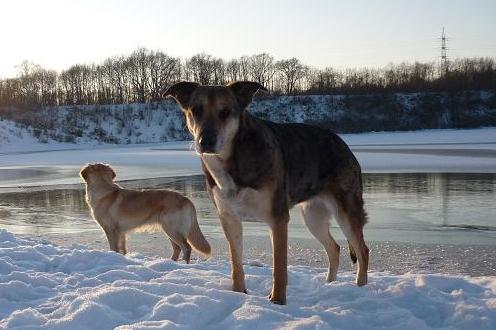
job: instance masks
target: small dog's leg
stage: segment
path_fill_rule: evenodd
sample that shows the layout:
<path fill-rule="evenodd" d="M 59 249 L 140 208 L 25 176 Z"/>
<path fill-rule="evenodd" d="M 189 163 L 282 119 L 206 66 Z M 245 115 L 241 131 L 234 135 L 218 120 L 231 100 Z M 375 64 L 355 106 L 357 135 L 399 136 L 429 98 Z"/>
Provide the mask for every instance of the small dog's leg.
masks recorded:
<path fill-rule="evenodd" d="M 115 252 L 119 253 L 118 238 L 118 236 L 115 229 L 105 229 L 104 227 L 104 231 L 106 235 L 109 245 L 110 250 Z"/>
<path fill-rule="evenodd" d="M 177 245 L 182 253 L 183 255 L 183 260 L 185 260 L 187 264 L 188 262 L 189 264 L 192 249 L 186 238 L 180 233 L 173 230 L 166 228 L 162 223 L 162 227 L 164 231 L 169 237 L 172 243 L 174 251 L 172 256 L 171 258 L 173 261 L 175 256 L 176 258 L 177 256 L 176 261 L 179 256 L 179 252 L 178 254 L 175 249 L 175 245 Z"/>
<path fill-rule="evenodd" d="M 171 245 L 172 243 L 173 253 L 171 257 L 171 260 L 176 261 L 180 258 L 179 257 L 181 250 L 180 246 L 177 244 L 171 239 L 170 238 Z"/>
<path fill-rule="evenodd" d="M 184 259 L 187 264 L 191 263 L 190 262 L 191 254 L 192 249 L 189 243 L 185 240 L 182 248 L 183 256 L 183 261 Z"/>
<path fill-rule="evenodd" d="M 288 225 L 286 219 L 276 219 L 277 223 L 273 223 L 271 230 L 273 253 L 273 285 L 271 293 L 269 297 L 270 301 L 274 303 L 283 305 L 286 304 L 287 273 L 287 243 L 288 236 L 287 227 Z"/>
<path fill-rule="evenodd" d="M 120 253 L 124 255 L 127 253 L 126 244 L 126 234 L 123 232 L 119 232 L 118 237 L 118 244 L 117 242 L 119 253 Z"/>

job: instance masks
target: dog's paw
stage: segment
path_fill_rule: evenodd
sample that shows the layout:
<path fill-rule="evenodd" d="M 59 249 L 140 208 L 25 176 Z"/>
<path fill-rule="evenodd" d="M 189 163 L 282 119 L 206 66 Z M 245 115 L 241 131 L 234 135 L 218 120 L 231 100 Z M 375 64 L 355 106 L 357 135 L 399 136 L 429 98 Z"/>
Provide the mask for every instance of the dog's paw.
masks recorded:
<path fill-rule="evenodd" d="M 241 293 L 248 294 L 247 289 L 243 287 L 238 287 L 240 288 L 233 286 L 232 289 L 232 291 Z"/>
<path fill-rule="evenodd" d="M 282 297 L 278 298 L 272 295 L 274 294 L 270 293 L 268 297 L 268 298 L 273 304 L 282 305 L 286 305 L 286 297 Z"/>
<path fill-rule="evenodd" d="M 365 274 L 357 275 L 355 282 L 357 286 L 361 287 L 362 286 L 366 285 L 368 282 L 368 277 L 366 273 Z"/>

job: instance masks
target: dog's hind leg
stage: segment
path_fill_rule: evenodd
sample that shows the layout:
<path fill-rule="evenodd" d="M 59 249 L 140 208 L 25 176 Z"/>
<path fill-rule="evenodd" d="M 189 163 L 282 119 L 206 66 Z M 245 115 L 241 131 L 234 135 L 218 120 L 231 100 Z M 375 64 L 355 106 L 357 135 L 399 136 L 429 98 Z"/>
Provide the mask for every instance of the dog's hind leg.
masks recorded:
<path fill-rule="evenodd" d="M 190 263 L 192 248 L 190 244 L 188 243 L 186 239 L 184 239 L 183 244 L 182 242 L 181 248 L 183 255 L 183 260 L 185 260 L 188 265 Z"/>
<path fill-rule="evenodd" d="M 185 260 L 187 264 L 188 263 L 190 262 L 191 254 L 192 249 L 190 244 L 188 243 L 186 238 L 180 233 L 176 232 L 172 230 L 167 230 L 162 224 L 162 227 L 165 232 L 169 237 L 171 241 L 173 244 L 173 250 L 174 248 L 175 249 L 174 245 L 175 244 L 179 247 L 182 252 L 183 256 L 183 260 Z M 175 256 L 176 252 L 175 250 L 174 251 L 173 257 Z M 177 257 L 179 256 L 178 254 Z"/>
<path fill-rule="evenodd" d="M 179 257 L 181 250 L 180 246 L 173 241 L 173 240 L 169 238 L 172 245 L 173 251 L 173 253 L 171 257 L 171 260 L 176 261 L 180 258 Z"/>
<path fill-rule="evenodd" d="M 339 265 L 339 258 L 340 248 L 331 235 L 329 229 L 329 222 L 333 209 L 335 209 L 335 205 L 331 205 L 332 201 L 331 199 L 323 197 L 315 197 L 301 204 L 301 210 L 305 224 L 314 237 L 322 244 L 327 254 L 329 263 L 326 281 L 329 282 L 336 280 L 337 273 Z"/>
<path fill-rule="evenodd" d="M 176 236 L 177 237 L 171 237 L 174 242 L 178 245 L 182 253 L 183 259 L 186 263 L 190 264 L 191 253 L 192 249 L 190 245 L 184 237 L 180 237 Z"/>
<path fill-rule="evenodd" d="M 121 253 L 125 255 L 127 253 L 126 244 L 126 236 L 125 232 L 118 232 L 118 238 L 117 245 L 119 253 Z"/>
<path fill-rule="evenodd" d="M 363 227 L 366 221 L 366 215 L 363 206 L 363 202 L 361 198 L 352 193 L 348 193 L 339 201 L 337 219 L 340 226 L 355 254 L 358 262 L 358 266 L 356 278 L 356 285 L 361 286 L 366 285 L 368 280 L 367 276 L 369 257 L 369 250 L 365 243 L 363 233 Z"/>

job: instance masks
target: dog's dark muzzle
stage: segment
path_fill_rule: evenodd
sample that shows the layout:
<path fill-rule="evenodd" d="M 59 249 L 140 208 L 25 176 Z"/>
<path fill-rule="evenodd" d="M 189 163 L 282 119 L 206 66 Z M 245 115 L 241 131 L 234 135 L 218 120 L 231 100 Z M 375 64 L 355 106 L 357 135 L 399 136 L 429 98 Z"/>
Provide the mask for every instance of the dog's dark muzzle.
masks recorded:
<path fill-rule="evenodd" d="M 198 141 L 199 148 L 201 153 L 215 153 L 216 135 L 211 132 L 206 132 L 202 133 Z"/>

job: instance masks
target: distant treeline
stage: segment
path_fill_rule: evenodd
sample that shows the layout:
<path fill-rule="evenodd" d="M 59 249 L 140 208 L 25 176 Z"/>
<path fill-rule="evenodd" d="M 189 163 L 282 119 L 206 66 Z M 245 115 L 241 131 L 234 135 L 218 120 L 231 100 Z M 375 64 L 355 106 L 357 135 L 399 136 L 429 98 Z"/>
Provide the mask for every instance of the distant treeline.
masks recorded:
<path fill-rule="evenodd" d="M 330 67 L 322 69 L 311 68 L 296 58 L 276 61 L 271 55 L 265 53 L 226 60 L 202 53 L 184 60 L 170 56 L 161 51 L 154 51 L 143 48 L 139 48 L 127 56 L 119 56 L 108 58 L 99 64 L 77 64 L 59 73 L 24 61 L 19 67 L 19 73 L 16 78 L 0 79 L 0 106 L 40 106 L 141 103 L 158 100 L 162 88 L 180 80 L 196 81 L 202 84 L 222 84 L 237 80 L 249 80 L 256 81 L 267 87 L 274 94 L 366 94 L 400 92 L 444 92 L 468 90 L 496 90 L 496 64 L 494 58 L 464 58 L 450 61 L 447 67 L 442 68 L 434 62 L 393 64 L 377 69 L 368 68 L 337 70 Z"/>

